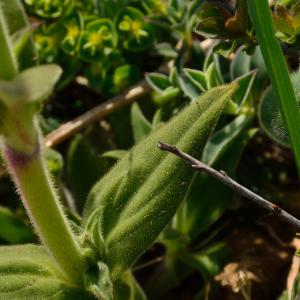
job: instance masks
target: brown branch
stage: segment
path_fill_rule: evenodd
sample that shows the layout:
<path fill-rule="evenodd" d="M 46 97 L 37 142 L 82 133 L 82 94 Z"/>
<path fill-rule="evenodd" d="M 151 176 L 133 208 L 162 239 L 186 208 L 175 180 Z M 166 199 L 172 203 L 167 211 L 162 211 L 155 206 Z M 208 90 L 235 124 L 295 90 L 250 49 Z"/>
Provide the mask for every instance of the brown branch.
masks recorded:
<path fill-rule="evenodd" d="M 45 143 L 47 147 L 52 147 L 66 140 L 75 134 L 79 132 L 84 128 L 93 123 L 102 119 L 113 112 L 143 96 L 150 93 L 151 89 L 144 79 L 140 82 L 123 93 L 103 103 L 84 113 L 78 117 L 62 125 L 56 130 L 55 130 L 45 137 Z"/>
<path fill-rule="evenodd" d="M 213 177 L 219 181 L 223 183 L 232 189 L 238 194 L 248 199 L 267 210 L 281 219 L 294 226 L 296 230 L 300 230 L 300 220 L 299 220 L 278 206 L 261 197 L 245 187 L 241 185 L 231 178 L 223 171 L 218 171 L 198 160 L 186 153 L 179 150 L 175 146 L 160 142 L 158 146 L 160 150 L 169 152 L 177 156 L 188 163 L 191 167 L 198 171 L 203 172 Z"/>

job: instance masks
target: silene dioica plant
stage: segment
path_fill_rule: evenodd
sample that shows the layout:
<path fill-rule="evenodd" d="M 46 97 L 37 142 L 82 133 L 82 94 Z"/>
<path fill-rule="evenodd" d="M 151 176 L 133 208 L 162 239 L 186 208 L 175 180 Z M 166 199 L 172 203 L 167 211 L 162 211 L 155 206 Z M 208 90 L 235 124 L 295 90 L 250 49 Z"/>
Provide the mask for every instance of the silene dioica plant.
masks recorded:
<path fill-rule="evenodd" d="M 4 246 L 0 248 L 0 299 L 145 299 L 144 293 L 136 282 L 130 270 L 133 264 L 155 240 L 171 219 L 185 195 L 194 172 L 181 161 L 160 151 L 156 146 L 160 139 L 176 145 L 198 158 L 223 109 L 237 88 L 236 83 L 217 87 L 210 90 L 168 122 L 136 146 L 103 178 L 97 183 L 90 193 L 80 226 L 74 224 L 67 218 L 45 164 L 43 140 L 37 119 L 37 115 L 43 102 L 52 91 L 60 77 L 62 70 L 55 64 L 36 65 L 38 58 L 32 42 L 31 30 L 19 0 L 0 0 L 0 55 L 1 59 L 0 78 L 0 125 L 2 154 L 21 199 L 42 245 Z"/>

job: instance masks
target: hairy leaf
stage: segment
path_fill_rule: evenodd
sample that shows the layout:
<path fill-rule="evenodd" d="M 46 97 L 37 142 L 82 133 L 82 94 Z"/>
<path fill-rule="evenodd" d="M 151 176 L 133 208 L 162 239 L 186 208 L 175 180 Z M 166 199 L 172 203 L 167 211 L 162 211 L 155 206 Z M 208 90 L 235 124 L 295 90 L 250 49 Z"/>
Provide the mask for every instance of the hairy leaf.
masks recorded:
<path fill-rule="evenodd" d="M 290 143 L 286 127 L 283 120 L 280 109 L 279 101 L 273 89 L 269 88 L 264 94 L 259 107 L 258 114 L 259 120 L 261 126 L 269 137 L 278 143 L 287 147 L 290 147 Z M 300 73 L 299 71 L 291 75 L 291 79 L 296 98 L 299 106 L 300 98 Z"/>
<path fill-rule="evenodd" d="M 21 246 L 4 246 L 0 247 L 0 299 L 11 300 L 33 300 L 46 299 L 69 300 L 73 299 L 84 300 L 91 300 L 96 299 L 92 294 L 77 287 L 70 285 L 65 279 L 51 259 L 43 248 L 44 247 L 33 245 L 25 245 Z"/>
<path fill-rule="evenodd" d="M 173 156 L 162 152 L 157 148 L 157 144 L 160 140 L 177 145 L 180 149 L 198 157 L 201 153 L 208 137 L 214 127 L 223 108 L 232 95 L 236 88 L 236 84 L 217 87 L 209 91 L 175 117 L 168 123 L 156 131 L 135 147 L 102 179 L 96 185 L 90 193 L 84 216 L 84 222 L 86 223 L 90 215 L 98 209 L 99 213 L 98 217 L 93 219 L 97 222 L 99 236 L 94 238 L 98 243 L 98 247 L 103 260 L 107 263 L 112 273 L 112 278 L 115 279 L 131 266 L 142 253 L 154 242 L 158 235 L 171 219 L 184 196 L 188 188 L 194 172 L 185 163 Z"/>

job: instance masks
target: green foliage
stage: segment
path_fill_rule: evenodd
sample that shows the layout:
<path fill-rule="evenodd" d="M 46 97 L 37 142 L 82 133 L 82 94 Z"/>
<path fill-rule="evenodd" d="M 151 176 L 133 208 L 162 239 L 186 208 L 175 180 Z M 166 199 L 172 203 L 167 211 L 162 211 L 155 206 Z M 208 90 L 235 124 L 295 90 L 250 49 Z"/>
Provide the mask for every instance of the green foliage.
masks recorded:
<path fill-rule="evenodd" d="M 230 255 L 230 251 L 227 246 L 223 243 L 219 243 L 202 250 L 189 255 L 184 260 L 195 269 L 200 271 L 204 279 L 208 281 L 215 276 L 220 272 L 220 268 L 226 263 L 226 261 Z"/>
<path fill-rule="evenodd" d="M 0 247 L 0 268 L 1 272 L 0 281 L 0 298 L 9 300 L 42 299 L 46 299 L 46 298 L 66 300 L 70 299 L 81 299 L 83 300 L 96 299 L 92 294 L 82 289 L 75 287 L 69 283 L 58 269 L 56 265 L 41 246 L 31 245 L 26 245 L 22 246 L 4 246 Z"/>
<path fill-rule="evenodd" d="M 109 166 L 99 155 L 97 151 L 97 146 L 88 135 L 77 135 L 72 141 L 69 146 L 67 153 L 66 172 L 67 181 L 70 188 L 76 204 L 75 206 L 81 211 L 84 205 L 84 201 L 86 198 L 90 190 L 99 177 L 104 174 L 107 170 Z M 86 174 L 83 177 L 82 174 Z"/>
<path fill-rule="evenodd" d="M 61 69 L 55 65 L 45 65 L 33 67 L 24 71 L 19 74 L 11 81 L 0 80 L 0 104 L 1 108 L 0 117 L 1 122 L 0 131 L 5 137 L 8 144 L 16 150 L 25 149 L 25 151 L 32 152 L 36 145 L 37 134 L 35 130 L 35 126 L 33 120 L 35 113 L 39 110 L 42 99 L 43 100 L 50 94 L 61 73 Z M 23 126 L 23 129 L 20 133 L 20 126 Z"/>
<path fill-rule="evenodd" d="M 194 0 L 186 7 L 182 5 L 178 6 L 174 1 L 166 2 L 162 0 L 151 0 L 143 1 L 139 0 L 117 1 L 95 1 L 87 0 L 84 6 L 79 0 L 68 1 L 25 0 L 25 4 L 29 13 L 40 18 L 41 24 L 34 34 L 35 45 L 38 50 L 41 63 L 59 63 L 72 72 L 65 72 L 66 83 L 70 82 L 79 74 L 83 67 L 85 68 L 84 75 L 88 80 L 91 88 L 106 95 L 110 95 L 118 93 L 137 81 L 141 76 L 133 76 L 133 72 L 139 75 L 148 64 L 143 61 L 143 56 L 147 55 L 156 59 L 157 54 L 168 57 L 178 55 L 174 48 L 179 39 L 183 37 L 187 40 L 191 40 L 191 30 L 197 19 L 197 12 L 202 1 Z M 116 84 L 121 71 L 121 84 Z M 70 64 L 74 64 L 78 67 L 71 69 Z M 126 69 L 117 69 L 127 65 Z M 169 34 L 171 29 L 175 34 Z"/>
<path fill-rule="evenodd" d="M 138 105 L 139 104 L 134 103 L 132 106 L 131 111 L 131 120 L 133 132 L 134 140 L 136 144 L 138 143 L 144 138 L 151 132 L 152 126 L 149 121 L 145 118 L 140 109 Z"/>
<path fill-rule="evenodd" d="M 295 94 L 284 57 L 281 51 L 280 46 L 275 36 L 270 9 L 267 1 L 248 1 L 249 10 L 261 49 L 275 93 L 279 99 L 280 107 L 284 122 L 287 128 L 288 133 L 298 170 L 300 173 L 300 133 L 298 129 L 300 125 L 300 119 L 299 106 L 296 100 Z"/>
<path fill-rule="evenodd" d="M 162 152 L 155 147 L 160 139 L 173 144 L 197 157 L 201 151 L 225 104 L 230 98 L 236 88 L 236 84 L 213 89 L 208 92 L 166 125 L 156 131 L 131 151 L 102 179 L 94 187 L 89 197 L 84 217 L 85 223 L 91 223 L 87 220 L 94 210 L 98 210 L 97 219 L 94 218 L 96 232 L 93 237 L 104 261 L 106 262 L 111 270 L 113 280 L 119 276 L 134 263 L 139 256 L 152 244 L 162 229 L 167 225 L 187 191 L 193 172 L 189 167 L 179 160 Z"/>
<path fill-rule="evenodd" d="M 216 4 L 208 2 L 203 5 L 200 12 L 200 21 L 197 26 L 196 32 L 201 35 L 208 38 L 219 38 L 223 41 L 216 46 L 214 50 L 218 53 L 227 57 L 236 50 L 241 44 L 249 55 L 253 53 L 256 45 L 256 42 L 247 9 L 246 1 L 242 0 L 237 0 L 236 5 L 236 13 L 233 15 L 226 5 Z"/>
<path fill-rule="evenodd" d="M 262 127 L 269 137 L 274 140 L 280 144 L 285 146 L 290 147 L 290 144 L 286 127 L 282 118 L 280 110 L 280 106 L 278 98 L 275 93 L 271 86 L 265 93 L 262 98 L 260 104 L 259 108 L 258 113 L 259 120 Z M 298 105 L 300 101 L 299 94 L 300 96 L 299 74 L 299 70 L 297 72 L 291 75 L 291 79 L 296 97 Z"/>
<path fill-rule="evenodd" d="M 14 213 L 8 209 L 4 207 L 0 207 L 0 239 L 10 244 L 15 244 L 33 241 L 34 237 L 32 231 L 29 226 L 29 224 L 26 224 L 24 220 L 19 216 Z"/>
<path fill-rule="evenodd" d="M 114 299 L 117 300 L 128 300 L 126 299 L 135 300 L 145 300 L 147 299 L 143 291 L 133 276 L 130 271 L 127 271 L 115 282 L 114 287 Z"/>

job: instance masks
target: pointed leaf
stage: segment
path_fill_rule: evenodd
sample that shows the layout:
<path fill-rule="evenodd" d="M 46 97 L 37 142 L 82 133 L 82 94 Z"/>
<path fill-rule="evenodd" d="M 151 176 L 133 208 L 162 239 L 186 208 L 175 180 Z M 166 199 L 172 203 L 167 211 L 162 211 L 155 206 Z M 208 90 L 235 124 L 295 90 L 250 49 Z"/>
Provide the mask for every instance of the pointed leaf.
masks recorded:
<path fill-rule="evenodd" d="M 190 69 L 185 67 L 184 72 L 189 79 L 202 91 L 206 91 L 207 89 L 207 85 L 205 73 L 201 71 L 197 70 Z"/>
<path fill-rule="evenodd" d="M 142 112 L 137 103 L 133 103 L 131 109 L 131 124 L 135 143 L 139 142 L 147 136 L 148 136 L 151 131 L 152 127 L 151 123 L 146 119 Z"/>
<path fill-rule="evenodd" d="M 244 115 L 240 115 L 233 121 L 223 128 L 215 133 L 208 141 L 204 149 L 202 157 L 203 162 L 209 165 L 215 163 L 222 154 L 232 143 L 240 134 L 246 126 L 250 124 L 251 117 Z"/>
<path fill-rule="evenodd" d="M 158 92 L 162 92 L 171 86 L 168 76 L 165 75 L 160 73 L 151 73 L 146 76 L 146 79 L 148 83 L 154 90 Z"/>
<path fill-rule="evenodd" d="M 232 80 L 244 75 L 245 74 L 249 73 L 250 69 L 250 67 L 251 55 L 250 57 L 247 53 L 241 49 L 243 48 L 239 48 L 236 53 L 234 58 L 230 65 L 230 75 Z"/>
<path fill-rule="evenodd" d="M 176 145 L 181 149 L 198 157 L 202 150 L 209 135 L 214 127 L 225 104 L 230 98 L 236 88 L 236 84 L 217 87 L 209 91 L 175 117 L 168 123 L 156 131 L 135 147 L 102 179 L 98 182 L 90 193 L 84 215 L 84 222 L 88 222 L 88 217 L 98 208 L 100 212 L 97 221 L 101 237 L 96 239 L 102 241 L 98 246 L 104 261 L 111 269 L 113 281 L 134 263 L 139 256 L 154 242 L 158 235 L 171 219 L 184 196 L 188 188 L 193 175 L 193 170 L 180 160 L 159 150 L 156 144 L 161 140 Z"/>

